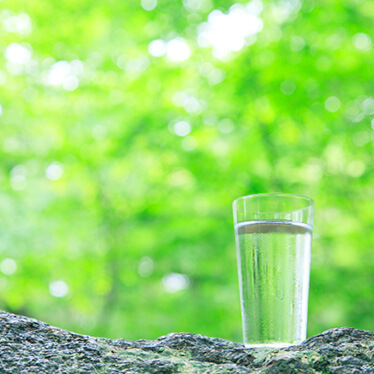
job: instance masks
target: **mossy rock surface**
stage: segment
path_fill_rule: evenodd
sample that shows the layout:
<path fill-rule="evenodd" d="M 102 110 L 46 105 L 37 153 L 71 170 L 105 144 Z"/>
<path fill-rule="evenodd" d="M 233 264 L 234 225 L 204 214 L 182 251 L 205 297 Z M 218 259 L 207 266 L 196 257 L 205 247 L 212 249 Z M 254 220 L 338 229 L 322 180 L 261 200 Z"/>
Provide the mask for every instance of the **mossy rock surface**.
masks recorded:
<path fill-rule="evenodd" d="M 374 373 L 374 332 L 364 331 L 351 328 L 332 329 L 308 339 L 300 345 L 281 349 L 249 349 L 238 343 L 189 333 L 172 333 L 152 341 L 145 340 L 131 341 L 90 337 L 69 332 L 36 320 L 0 311 L 0 373 L 36 373 L 40 374 L 49 373 L 59 374 L 82 373 L 112 374 L 117 373 L 268 373 Z"/>

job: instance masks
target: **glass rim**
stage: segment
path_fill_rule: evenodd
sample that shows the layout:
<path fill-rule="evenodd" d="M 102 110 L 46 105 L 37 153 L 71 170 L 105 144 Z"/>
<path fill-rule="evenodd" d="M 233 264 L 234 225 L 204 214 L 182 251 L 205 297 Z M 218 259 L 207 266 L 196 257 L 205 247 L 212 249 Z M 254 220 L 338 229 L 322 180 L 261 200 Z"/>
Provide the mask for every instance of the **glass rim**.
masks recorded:
<path fill-rule="evenodd" d="M 309 204 L 305 207 L 289 211 L 290 212 L 294 212 L 314 207 L 315 203 L 313 199 L 304 195 L 291 193 L 274 192 L 272 193 L 262 193 L 245 195 L 237 198 L 233 201 L 232 205 L 234 210 L 236 210 L 236 205 L 238 201 L 243 200 L 244 200 L 258 196 L 270 196 L 289 197 L 293 197 L 302 200 L 308 201 Z M 275 211 L 269 211 L 267 213 L 277 212 Z"/>

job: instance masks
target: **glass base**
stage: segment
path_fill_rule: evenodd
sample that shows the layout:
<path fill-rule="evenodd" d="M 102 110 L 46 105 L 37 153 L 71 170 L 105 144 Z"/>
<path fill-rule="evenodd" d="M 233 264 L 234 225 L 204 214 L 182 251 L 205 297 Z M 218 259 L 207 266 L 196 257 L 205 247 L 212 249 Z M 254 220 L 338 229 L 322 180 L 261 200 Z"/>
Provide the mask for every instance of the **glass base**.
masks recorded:
<path fill-rule="evenodd" d="M 245 343 L 245 347 L 248 348 L 271 348 L 275 349 L 288 347 L 290 346 L 297 345 L 297 343 L 280 343 L 274 342 L 272 343 L 254 344 L 249 344 Z"/>

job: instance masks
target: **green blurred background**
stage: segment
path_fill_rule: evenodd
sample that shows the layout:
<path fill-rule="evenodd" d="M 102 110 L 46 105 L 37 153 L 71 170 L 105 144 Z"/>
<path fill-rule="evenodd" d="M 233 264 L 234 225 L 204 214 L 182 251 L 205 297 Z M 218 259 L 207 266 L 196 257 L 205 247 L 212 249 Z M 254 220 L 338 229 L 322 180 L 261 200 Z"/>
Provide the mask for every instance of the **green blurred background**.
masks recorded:
<path fill-rule="evenodd" d="M 309 336 L 333 327 L 349 326 L 374 330 L 374 230 L 374 175 L 373 156 L 374 124 L 373 45 L 371 35 L 374 18 L 374 2 L 369 0 L 317 1 L 282 0 L 239 2 L 215 0 L 103 0 L 4 0 L 0 2 L 0 233 L 0 307 L 11 312 L 27 315 L 76 332 L 122 339 L 154 338 L 173 331 L 187 331 L 241 341 L 241 322 L 231 203 L 237 196 L 266 192 L 294 192 L 312 197 L 316 203 L 308 329 Z"/>

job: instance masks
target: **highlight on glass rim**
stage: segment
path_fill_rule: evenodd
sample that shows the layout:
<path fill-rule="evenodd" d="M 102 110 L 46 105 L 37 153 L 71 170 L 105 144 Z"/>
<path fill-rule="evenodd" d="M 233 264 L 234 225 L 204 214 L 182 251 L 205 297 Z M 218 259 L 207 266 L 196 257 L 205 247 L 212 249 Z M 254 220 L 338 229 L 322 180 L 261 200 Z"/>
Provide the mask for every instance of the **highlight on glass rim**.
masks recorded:
<path fill-rule="evenodd" d="M 44 321 L 52 325 L 86 335 L 129 340 L 154 339 L 172 332 L 189 332 L 251 345 L 291 345 L 331 328 L 346 326 L 373 331 L 374 215 L 374 177 L 373 2 L 368 0 L 323 1 L 277 0 L 224 1 L 212 0 L 41 1 L 4 0 L 0 1 L 0 309 Z M 236 203 L 235 232 L 232 217 L 232 201 L 243 195 Z M 276 191 L 292 193 L 291 197 L 262 194 Z M 304 195 L 315 201 L 314 226 L 311 201 Z"/>

